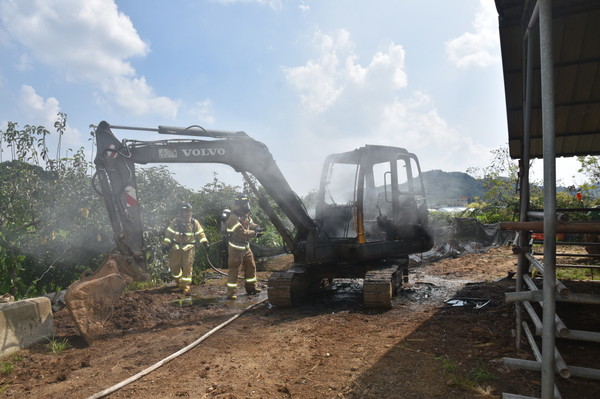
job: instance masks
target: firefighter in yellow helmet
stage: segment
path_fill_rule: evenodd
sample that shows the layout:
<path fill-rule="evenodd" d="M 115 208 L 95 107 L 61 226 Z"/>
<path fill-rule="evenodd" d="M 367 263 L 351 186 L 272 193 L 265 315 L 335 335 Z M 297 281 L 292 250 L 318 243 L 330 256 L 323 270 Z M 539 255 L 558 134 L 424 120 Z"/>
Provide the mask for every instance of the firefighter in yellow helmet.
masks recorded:
<path fill-rule="evenodd" d="M 227 288 L 227 295 L 228 299 L 238 299 L 236 294 L 238 278 L 240 267 L 243 267 L 245 287 L 246 293 L 250 295 L 259 293 L 261 290 L 258 286 L 257 282 L 255 261 L 248 240 L 262 235 L 262 229 L 252 221 L 250 214 L 250 210 L 248 197 L 243 194 L 238 194 L 235 199 L 231 212 L 225 224 L 229 238 L 228 243 L 228 265 Z"/>
<path fill-rule="evenodd" d="M 184 294 L 190 293 L 193 265 L 195 254 L 195 247 L 198 242 L 208 249 L 208 241 L 204 231 L 198 220 L 192 217 L 192 207 L 188 202 L 183 202 L 179 207 L 179 213 L 177 217 L 172 220 L 166 230 L 163 242 L 163 246 L 169 250 L 169 268 L 173 278 Z"/>

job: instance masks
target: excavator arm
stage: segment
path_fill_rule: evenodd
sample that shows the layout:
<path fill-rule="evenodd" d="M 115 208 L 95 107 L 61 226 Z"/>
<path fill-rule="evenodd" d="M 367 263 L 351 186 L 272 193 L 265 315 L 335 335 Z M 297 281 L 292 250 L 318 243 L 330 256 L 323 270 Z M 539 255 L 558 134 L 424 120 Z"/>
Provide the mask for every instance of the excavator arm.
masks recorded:
<path fill-rule="evenodd" d="M 135 179 L 135 164 L 162 163 L 217 163 L 229 165 L 249 181 L 248 172 L 256 178 L 295 227 L 295 238 L 273 211 L 269 209 L 267 201 L 260 201 L 260 204 L 292 252 L 300 256 L 297 243 L 305 240 L 310 233 L 315 233 L 317 228 L 297 194 L 291 189 L 266 146 L 262 143 L 251 138 L 245 132 L 230 132 L 204 129 L 199 127 L 183 128 L 160 126 L 156 129 L 112 126 L 113 129 L 130 129 L 154 131 L 163 134 L 173 134 L 209 138 L 213 140 L 183 139 L 152 141 L 132 141 L 120 142 L 114 135 L 109 124 L 101 121 L 96 131 L 98 151 L 95 161 L 97 169 L 97 176 L 115 234 L 115 240 L 121 253 L 130 255 L 138 262 L 143 263 L 142 225 Z"/>

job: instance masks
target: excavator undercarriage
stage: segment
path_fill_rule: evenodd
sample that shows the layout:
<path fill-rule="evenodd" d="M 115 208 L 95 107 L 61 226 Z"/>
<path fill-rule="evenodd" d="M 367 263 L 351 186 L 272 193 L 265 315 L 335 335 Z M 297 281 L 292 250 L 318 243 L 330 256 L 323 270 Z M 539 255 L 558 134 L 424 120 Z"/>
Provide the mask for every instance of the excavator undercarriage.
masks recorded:
<path fill-rule="evenodd" d="M 325 280 L 331 281 L 336 278 L 351 278 L 363 280 L 363 299 L 365 307 L 387 309 L 392 307 L 392 298 L 398 294 L 403 282 L 407 281 L 408 271 L 408 259 L 402 259 L 392 264 L 376 266 L 354 273 L 344 273 L 342 276 L 338 269 L 339 265 L 332 265 L 329 273 L 326 267 L 308 267 L 304 265 L 293 265 L 289 270 L 273 272 L 269 278 L 268 285 L 268 299 L 273 306 L 285 307 L 301 304 L 305 298 L 320 288 Z"/>

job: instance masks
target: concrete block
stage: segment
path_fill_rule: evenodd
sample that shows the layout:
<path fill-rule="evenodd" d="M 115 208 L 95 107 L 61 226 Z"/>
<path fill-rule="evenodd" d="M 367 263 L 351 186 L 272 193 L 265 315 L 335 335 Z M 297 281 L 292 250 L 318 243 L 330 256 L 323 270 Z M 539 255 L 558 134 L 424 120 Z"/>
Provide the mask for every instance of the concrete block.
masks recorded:
<path fill-rule="evenodd" d="M 46 297 L 38 297 L 5 304 L 0 304 L 0 356 L 7 355 L 29 346 L 37 342 L 44 341 L 53 337 L 55 333 L 55 328 L 52 313 L 52 307 L 50 299 Z"/>

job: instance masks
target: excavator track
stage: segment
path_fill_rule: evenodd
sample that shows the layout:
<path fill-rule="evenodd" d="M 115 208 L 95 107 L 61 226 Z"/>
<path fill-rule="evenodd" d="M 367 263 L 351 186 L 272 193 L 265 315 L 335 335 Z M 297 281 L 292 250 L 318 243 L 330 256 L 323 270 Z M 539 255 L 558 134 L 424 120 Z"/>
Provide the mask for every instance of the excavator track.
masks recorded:
<path fill-rule="evenodd" d="M 363 295 L 365 307 L 372 308 L 381 308 L 388 309 L 392 308 L 392 299 L 397 293 L 402 283 L 403 271 L 397 264 L 393 266 L 380 268 L 370 270 L 365 274 L 363 286 Z"/>
<path fill-rule="evenodd" d="M 300 265 L 296 265 L 285 271 L 273 272 L 270 277 L 268 283 L 268 300 L 273 306 L 286 307 L 297 305 L 302 298 L 311 293 L 314 289 L 318 288 L 318 278 L 315 278 L 314 273 L 311 273 L 307 267 Z"/>

